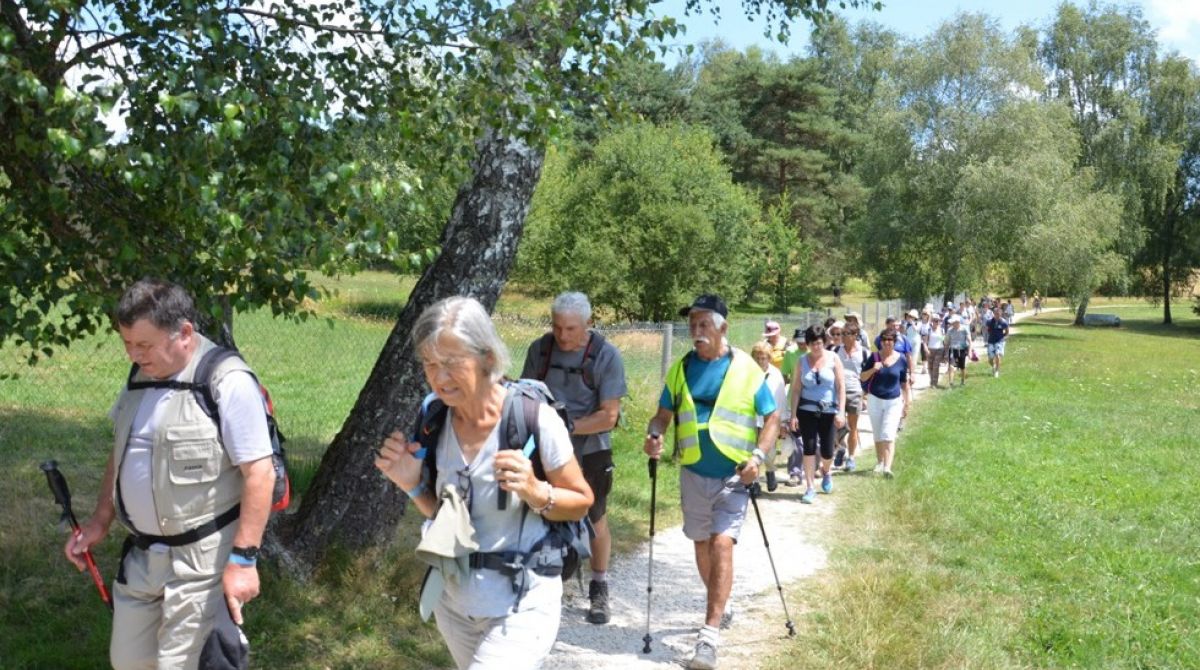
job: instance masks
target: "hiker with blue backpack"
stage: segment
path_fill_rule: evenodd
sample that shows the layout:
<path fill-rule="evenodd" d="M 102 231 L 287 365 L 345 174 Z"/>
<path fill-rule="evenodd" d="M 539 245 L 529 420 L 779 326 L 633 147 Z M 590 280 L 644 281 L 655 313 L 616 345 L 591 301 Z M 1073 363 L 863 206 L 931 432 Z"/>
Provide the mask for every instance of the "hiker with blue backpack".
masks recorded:
<path fill-rule="evenodd" d="M 679 312 L 686 318 L 694 348 L 670 367 L 657 411 L 648 426 L 643 450 L 653 460 L 661 457 L 666 429 L 672 425 L 680 459 L 680 493 L 685 535 L 694 543 L 696 564 L 706 591 L 706 612 L 688 668 L 703 670 L 716 669 L 721 627 L 732 617 L 732 610 L 726 610 L 733 581 L 733 549 L 746 515 L 749 492 L 779 432 L 779 412 L 762 370 L 748 354 L 731 346 L 726 338 L 728 309 L 719 297 L 706 293 Z"/>
<path fill-rule="evenodd" d="M 563 575 L 570 524 L 583 519 L 594 500 L 575 456 L 567 426 L 549 402 L 550 394 L 540 382 L 504 382 L 510 356 L 484 307 L 473 298 L 455 297 L 438 302 L 420 314 L 411 337 L 432 393 L 423 404 L 415 436 L 397 429 L 385 439 L 374 465 L 404 492 L 430 522 L 418 547 L 418 557 L 430 564 L 420 598 L 423 617 L 431 612 L 458 668 L 518 670 L 538 667 L 551 650 L 560 622 Z"/>
<path fill-rule="evenodd" d="M 610 618 L 607 573 L 611 549 L 611 537 L 606 516 L 607 498 L 612 488 L 614 471 L 610 431 L 615 427 L 620 415 L 622 398 L 627 394 L 624 366 L 619 350 L 598 332 L 589 328 L 592 311 L 587 295 L 579 292 L 564 292 L 556 297 L 551 306 L 552 330 L 530 344 L 520 377 L 543 381 L 559 402 L 563 403 L 571 421 L 571 439 L 584 476 L 593 493 L 594 502 L 587 512 L 595 533 L 591 543 L 588 622 L 595 624 L 607 624 Z"/>
<path fill-rule="evenodd" d="M 240 661 L 245 662 L 245 640 L 231 623 L 243 623 L 243 607 L 259 594 L 260 584 L 256 566 L 257 551 L 273 502 L 276 480 L 272 431 L 262 390 L 249 366 L 235 354 L 214 363 L 213 354 L 223 350 L 196 330 L 193 300 L 184 288 L 166 281 L 145 278 L 129 287 L 119 300 L 115 320 L 133 369 L 111 413 L 115 436 L 95 511 L 65 545 L 66 557 L 83 570 L 85 552 L 102 540 L 115 520 L 128 530 L 112 595 L 114 611 L 109 660 L 114 668 L 197 668 L 213 650 L 224 651 L 228 643 L 241 648 Z"/>

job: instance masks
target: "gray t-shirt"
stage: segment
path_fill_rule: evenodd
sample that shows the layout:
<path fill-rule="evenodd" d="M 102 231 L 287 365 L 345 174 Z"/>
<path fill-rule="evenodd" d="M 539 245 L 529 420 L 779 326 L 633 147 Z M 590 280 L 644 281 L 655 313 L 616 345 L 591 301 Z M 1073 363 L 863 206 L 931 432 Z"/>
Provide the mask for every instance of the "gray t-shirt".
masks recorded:
<path fill-rule="evenodd" d="M 522 509 L 526 507 L 515 494 L 501 492 L 495 480 L 494 460 L 500 441 L 498 423 L 489 435 L 471 464 L 467 464 L 452 426 L 453 408 L 447 414 L 437 449 L 437 491 L 448 483 L 456 485 L 465 499 L 469 487 L 470 514 L 480 552 L 529 551 L 546 533 L 547 527 L 542 517 L 531 511 L 525 512 L 522 526 Z M 492 570 L 472 570 L 470 580 L 462 584 L 447 582 L 442 598 L 447 606 L 467 616 L 478 617 L 502 617 L 509 612 L 515 600 L 511 578 Z M 573 457 L 565 427 L 551 407 L 542 403 L 538 411 L 539 449 L 532 457 L 540 456 L 545 471 L 554 471 L 566 465 Z M 529 590 L 519 604 L 519 611 L 536 608 L 559 609 L 562 594 L 560 578 L 540 576 L 529 572 Z M 505 511 L 498 508 L 497 496 L 503 493 L 510 496 Z"/>
<path fill-rule="evenodd" d="M 564 404 L 570 417 L 574 420 L 591 414 L 598 409 L 602 401 L 623 398 L 627 392 L 623 362 L 619 351 L 610 341 L 606 341 L 597 353 L 594 361 L 593 378 L 594 391 L 586 385 L 580 370 L 583 364 L 585 347 L 573 352 L 561 352 L 556 345 L 551 348 L 550 365 L 544 381 L 556 399 Z M 606 450 L 611 450 L 611 432 L 596 434 L 571 436 L 577 457 Z M 530 345 L 521 374 L 522 378 L 538 378 L 542 362 L 541 351 L 541 337 Z"/>

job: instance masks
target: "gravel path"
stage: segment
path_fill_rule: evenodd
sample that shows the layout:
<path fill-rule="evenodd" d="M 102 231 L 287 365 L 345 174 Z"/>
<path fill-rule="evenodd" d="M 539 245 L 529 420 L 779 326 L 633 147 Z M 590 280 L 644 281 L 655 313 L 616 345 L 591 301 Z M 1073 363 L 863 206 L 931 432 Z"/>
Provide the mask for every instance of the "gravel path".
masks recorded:
<path fill-rule="evenodd" d="M 649 543 L 613 559 L 609 570 L 611 622 L 601 626 L 586 623 L 587 598 L 574 581 L 565 588 L 562 621 L 557 641 L 543 667 L 551 670 L 679 668 L 690 658 L 704 613 L 705 594 L 695 567 L 692 542 L 683 535 L 681 526 L 656 530 L 654 545 L 654 584 L 651 623 L 651 654 L 641 654 L 646 627 L 646 588 Z M 752 668 L 758 665 L 756 658 L 776 647 L 786 635 L 785 619 L 759 528 L 751 507 L 734 554 L 734 582 L 731 597 L 735 611 L 732 629 L 723 631 L 718 665 L 725 668 Z M 775 493 L 761 495 L 759 505 L 781 583 L 788 586 L 827 567 L 827 551 L 821 540 L 838 505 L 838 488 L 847 484 L 848 475 L 835 470 L 833 495 L 818 495 L 815 505 L 804 505 L 798 501 L 803 489 L 780 486 Z M 870 422 L 864 414 L 860 420 L 859 472 L 848 477 L 867 476 L 875 463 Z M 988 374 L 984 346 L 975 344 L 983 365 L 974 364 L 971 377 L 978 383 Z M 788 609 L 797 628 L 804 625 L 800 603 L 788 602 Z M 929 375 L 917 374 L 914 401 L 928 390 Z M 787 479 L 782 454 L 779 458 L 781 482 Z M 659 506 L 680 504 L 677 499 L 659 499 Z M 1014 322 L 1033 313 L 1019 313 Z M 902 439 L 898 462 L 903 463 Z"/>

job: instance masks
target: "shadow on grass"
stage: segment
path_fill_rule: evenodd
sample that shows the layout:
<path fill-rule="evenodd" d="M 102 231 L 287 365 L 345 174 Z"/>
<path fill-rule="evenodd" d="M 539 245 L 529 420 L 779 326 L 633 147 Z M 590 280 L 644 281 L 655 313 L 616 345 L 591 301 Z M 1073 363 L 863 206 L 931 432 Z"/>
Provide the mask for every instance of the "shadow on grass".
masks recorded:
<path fill-rule="evenodd" d="M 1200 322 L 1193 320 L 1187 323 L 1181 324 L 1164 325 L 1160 321 L 1140 320 L 1129 320 L 1123 319 L 1120 328 L 1132 332 L 1142 335 L 1177 338 L 1200 339 Z"/>
<path fill-rule="evenodd" d="M 1051 333 L 1036 333 L 1022 332 L 1014 336 L 1014 337 L 1021 340 L 1065 340 L 1070 339 L 1062 335 Z"/>
<path fill-rule="evenodd" d="M 0 625 L 0 659 L 4 668 L 107 668 L 111 618 L 87 576 L 71 567 L 61 553 L 69 527 L 58 523 L 61 509 L 55 503 L 39 464 L 50 459 L 57 460 L 70 488 L 76 513 L 82 522 L 93 508 L 111 445 L 111 433 L 104 413 L 94 413 L 0 408 L 0 505 L 5 511 L 0 517 Z M 111 581 L 115 569 L 118 543 L 110 538 L 96 547 L 93 553 L 102 573 Z"/>
<path fill-rule="evenodd" d="M 342 306 L 339 311 L 347 316 L 387 322 L 395 322 L 406 305 L 406 301 L 391 301 L 367 300 L 350 302 Z"/>

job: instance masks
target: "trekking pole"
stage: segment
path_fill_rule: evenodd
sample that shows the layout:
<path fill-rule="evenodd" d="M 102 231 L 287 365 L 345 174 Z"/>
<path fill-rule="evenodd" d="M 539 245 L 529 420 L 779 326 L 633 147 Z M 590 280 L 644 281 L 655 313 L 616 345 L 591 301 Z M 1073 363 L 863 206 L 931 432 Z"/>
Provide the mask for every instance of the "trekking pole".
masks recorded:
<path fill-rule="evenodd" d="M 757 497 L 760 491 L 760 487 L 757 481 L 747 487 L 764 542 L 770 563 L 785 615 L 787 628 L 789 637 L 795 637 L 795 627 L 788 611 L 782 588 L 771 552 L 768 539 L 758 506 Z"/>
<path fill-rule="evenodd" d="M 649 536 L 650 541 L 649 548 L 648 580 L 647 587 L 646 632 L 643 638 L 644 645 L 642 653 L 647 654 L 651 653 L 651 646 L 652 637 L 650 633 L 651 606 L 653 577 L 653 553 L 655 529 L 656 503 L 657 459 L 652 457 L 648 461 L 648 470 L 651 483 L 651 506 Z M 651 432 L 651 437 L 657 439 L 659 434 Z"/>
<path fill-rule="evenodd" d="M 83 534 L 71 507 L 71 498 L 68 485 L 55 460 L 51 460 L 43 463 L 39 466 L 46 475 L 49 486 L 55 498 L 55 502 L 61 506 L 63 510 L 61 519 L 69 522 L 77 538 Z M 101 598 L 111 612 L 113 608 L 112 600 L 89 548 L 83 552 L 88 570 Z"/>

